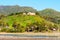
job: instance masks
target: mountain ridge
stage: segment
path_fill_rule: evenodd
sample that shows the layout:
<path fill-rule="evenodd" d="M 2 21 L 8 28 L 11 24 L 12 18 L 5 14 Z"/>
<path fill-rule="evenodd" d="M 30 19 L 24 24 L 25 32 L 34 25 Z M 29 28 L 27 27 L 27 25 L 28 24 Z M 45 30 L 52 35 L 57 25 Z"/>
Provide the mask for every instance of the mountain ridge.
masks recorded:
<path fill-rule="evenodd" d="M 36 12 L 36 9 L 35 9 L 31 7 L 23 6 L 24 7 L 20 6 L 0 6 L 0 14 L 6 14 L 7 15 L 11 13 L 23 12 L 27 11 L 26 12 L 32 11 L 30 12 Z"/>

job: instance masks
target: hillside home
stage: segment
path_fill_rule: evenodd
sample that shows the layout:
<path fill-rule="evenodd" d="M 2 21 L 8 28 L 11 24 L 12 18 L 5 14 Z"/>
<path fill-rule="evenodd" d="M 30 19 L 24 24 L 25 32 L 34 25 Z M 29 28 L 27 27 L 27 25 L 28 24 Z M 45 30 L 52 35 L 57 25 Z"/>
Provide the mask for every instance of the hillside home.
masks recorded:
<path fill-rule="evenodd" d="M 30 12 L 26 13 L 23 13 L 23 15 L 36 15 L 36 13 Z"/>
<path fill-rule="evenodd" d="M 28 12 L 27 15 L 36 15 L 36 13 L 30 12 Z"/>

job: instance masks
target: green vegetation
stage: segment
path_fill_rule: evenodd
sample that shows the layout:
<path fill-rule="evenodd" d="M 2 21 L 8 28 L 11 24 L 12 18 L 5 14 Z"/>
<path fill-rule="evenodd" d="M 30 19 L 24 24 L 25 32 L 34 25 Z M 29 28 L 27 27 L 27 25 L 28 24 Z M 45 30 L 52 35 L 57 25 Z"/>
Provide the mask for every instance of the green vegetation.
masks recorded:
<path fill-rule="evenodd" d="M 41 11 L 38 11 L 38 12 L 40 15 L 41 16 L 46 19 L 46 20 L 51 21 L 55 23 L 60 24 L 60 12 L 56 11 L 56 10 L 49 8 L 45 9 Z"/>
<path fill-rule="evenodd" d="M 12 15 L 6 16 L 2 16 L 0 20 L 0 28 L 1 30 L 0 31 L 3 32 L 43 32 L 56 31 L 58 30 L 58 24 L 48 21 L 38 15 L 33 15 L 35 16 L 31 15 L 25 15 L 18 13 L 20 14 L 17 13 Z M 55 29 L 55 30 L 54 31 L 54 29 Z"/>
<path fill-rule="evenodd" d="M 39 11 L 38 11 L 35 9 L 31 7 L 22 7 L 17 5 L 15 6 L 0 6 L 0 31 L 3 32 L 49 32 L 58 31 L 59 30 L 60 32 L 60 26 L 59 28 L 60 24 L 60 12 L 57 11 L 49 8 Z M 36 13 L 36 15 L 23 15 L 23 13 L 28 13 L 29 12 Z"/>
<path fill-rule="evenodd" d="M 24 6 L 20 6 L 16 5 L 14 6 L 0 6 L 0 15 L 7 15 L 11 14 L 12 15 L 16 13 L 23 12 L 36 12 L 36 14 L 38 14 L 44 18 L 49 21 L 51 21 L 55 23 L 60 24 L 60 12 L 57 11 L 53 9 L 49 8 L 47 8 L 43 10 L 38 11 L 35 9 L 31 7 Z"/>

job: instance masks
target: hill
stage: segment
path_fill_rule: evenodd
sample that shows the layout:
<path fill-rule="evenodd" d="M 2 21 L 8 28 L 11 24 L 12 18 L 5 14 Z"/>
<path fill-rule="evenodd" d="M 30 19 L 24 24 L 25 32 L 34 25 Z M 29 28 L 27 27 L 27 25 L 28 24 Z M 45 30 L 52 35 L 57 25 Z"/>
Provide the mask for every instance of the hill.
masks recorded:
<path fill-rule="evenodd" d="M 0 14 L 7 15 L 12 13 L 23 12 L 36 12 L 36 9 L 32 8 L 33 7 L 21 6 L 16 5 L 14 6 L 0 6 Z"/>
<path fill-rule="evenodd" d="M 22 6 L 24 7 L 20 6 L 16 5 L 17 6 L 0 6 L 0 15 L 1 13 L 0 18 L 0 31 L 9 32 L 19 32 L 32 31 L 36 32 L 49 31 L 57 31 L 59 27 L 60 21 L 60 12 L 57 11 L 53 9 L 49 9 L 49 8 L 39 11 L 38 11 L 35 9 L 31 7 L 26 7 Z M 32 12 L 38 14 L 36 15 L 23 15 L 23 13 L 27 13 L 28 12 Z M 8 16 L 3 16 L 6 15 Z M 2 16 L 2 14 L 3 14 L 3 15 Z M 58 25 L 58 23 L 59 23 L 59 24 Z"/>
<path fill-rule="evenodd" d="M 31 7 L 24 6 L 20 6 L 17 5 L 13 6 L 0 6 L 0 15 L 3 15 L 1 14 L 5 15 L 9 15 L 14 13 L 15 15 L 15 13 L 24 12 L 35 12 L 36 14 L 36 11 L 38 15 L 43 16 L 43 18 L 49 21 L 51 21 L 55 23 L 60 23 L 60 12 L 57 11 L 53 9 L 49 8 L 47 8 L 43 10 L 38 11 L 35 9 Z"/>
<path fill-rule="evenodd" d="M 46 32 L 50 31 L 48 32 L 53 31 L 57 31 L 58 29 L 58 27 L 59 25 L 55 23 L 48 21 L 38 15 L 32 15 L 34 16 L 30 15 L 25 15 L 19 14 L 21 15 L 17 14 L 15 15 L 14 15 L 3 17 L 0 19 L 0 31 L 5 32 L 27 32 L 25 31 L 30 32 L 44 32 L 48 31 Z M 53 30 L 54 29 L 56 30 Z"/>
<path fill-rule="evenodd" d="M 42 18 L 46 18 L 45 19 L 56 23 L 60 23 L 60 12 L 57 11 L 53 9 L 48 8 L 40 11 L 38 11 L 41 17 L 42 16 L 44 17 Z"/>
<path fill-rule="evenodd" d="M 53 9 L 47 8 L 38 12 L 40 13 L 40 14 L 44 16 L 56 17 L 60 17 L 60 12 L 57 11 Z"/>

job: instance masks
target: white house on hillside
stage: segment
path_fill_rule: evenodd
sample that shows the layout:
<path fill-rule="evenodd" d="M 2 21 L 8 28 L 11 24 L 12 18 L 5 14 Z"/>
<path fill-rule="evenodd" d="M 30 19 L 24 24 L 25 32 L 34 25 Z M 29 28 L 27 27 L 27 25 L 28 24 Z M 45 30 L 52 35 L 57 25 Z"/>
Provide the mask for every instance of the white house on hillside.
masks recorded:
<path fill-rule="evenodd" d="M 26 13 L 23 13 L 23 15 L 36 15 L 36 13 L 30 12 Z"/>
<path fill-rule="evenodd" d="M 27 15 L 36 15 L 36 13 L 30 12 L 28 12 Z"/>

